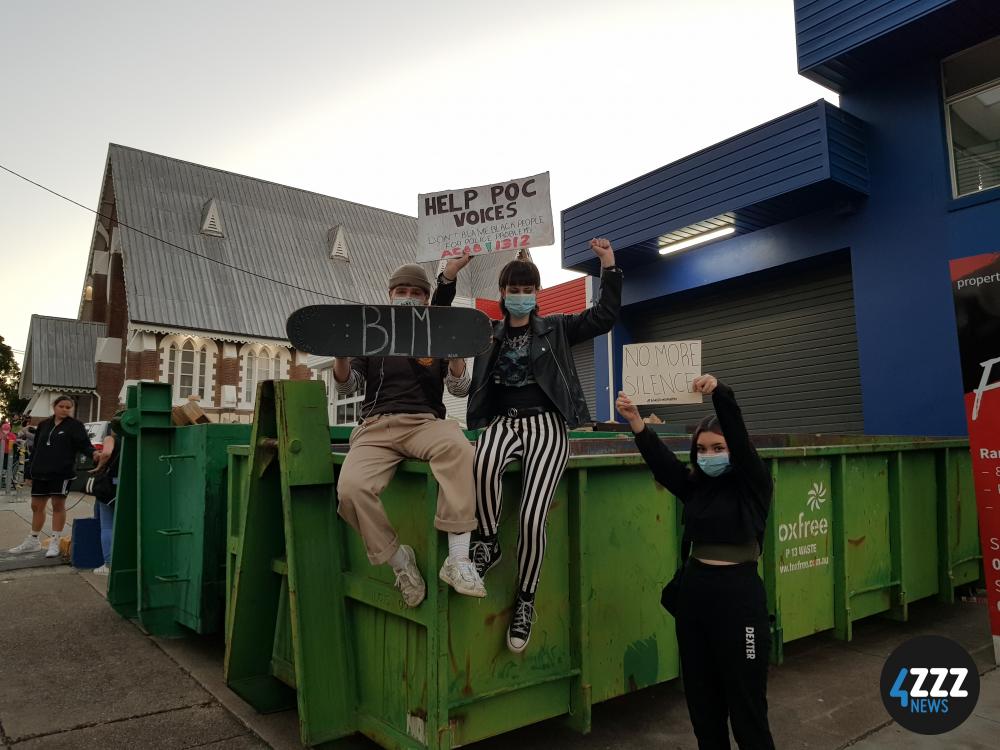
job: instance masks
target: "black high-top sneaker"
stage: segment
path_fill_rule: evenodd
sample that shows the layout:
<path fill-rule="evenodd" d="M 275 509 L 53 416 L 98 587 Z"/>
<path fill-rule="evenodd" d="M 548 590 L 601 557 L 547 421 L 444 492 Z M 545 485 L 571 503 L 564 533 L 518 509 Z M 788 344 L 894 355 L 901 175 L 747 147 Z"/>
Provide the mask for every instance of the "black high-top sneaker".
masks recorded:
<path fill-rule="evenodd" d="M 515 601 L 511 621 L 507 634 L 507 644 L 510 651 L 516 654 L 522 653 L 525 649 L 530 638 L 532 626 L 536 619 L 536 614 L 533 602 L 533 595 L 529 600 L 522 592 Z"/>
<path fill-rule="evenodd" d="M 479 574 L 480 578 L 484 578 L 486 573 L 501 560 L 502 556 L 497 537 L 485 537 L 479 538 L 473 541 L 470 546 L 470 556 Z"/>

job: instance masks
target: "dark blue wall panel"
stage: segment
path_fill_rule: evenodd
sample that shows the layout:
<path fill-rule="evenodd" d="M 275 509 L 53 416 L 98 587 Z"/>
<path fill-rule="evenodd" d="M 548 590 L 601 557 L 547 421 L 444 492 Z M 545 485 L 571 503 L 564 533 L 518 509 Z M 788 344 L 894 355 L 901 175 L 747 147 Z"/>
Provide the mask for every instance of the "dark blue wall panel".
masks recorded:
<path fill-rule="evenodd" d="M 955 0 L 796 0 L 794 4 L 799 70 L 809 69 L 884 35 L 934 10 L 950 4 Z"/>
<path fill-rule="evenodd" d="M 619 249 L 634 248 L 648 261 L 658 236 L 722 214 L 755 208 L 773 208 L 767 203 L 786 196 L 795 210 L 813 210 L 823 203 L 802 207 L 795 193 L 830 181 L 842 188 L 863 193 L 867 188 L 863 128 L 860 122 L 822 100 L 617 187 L 562 212 L 562 238 L 564 265 L 583 267 L 593 259 L 586 243 L 597 234 L 610 238 Z M 749 211 L 739 215 L 741 230 L 766 225 L 764 217 L 773 211 Z M 630 259 L 626 250 L 622 264 L 628 266 Z M 811 190 L 798 197 L 813 195 Z"/>

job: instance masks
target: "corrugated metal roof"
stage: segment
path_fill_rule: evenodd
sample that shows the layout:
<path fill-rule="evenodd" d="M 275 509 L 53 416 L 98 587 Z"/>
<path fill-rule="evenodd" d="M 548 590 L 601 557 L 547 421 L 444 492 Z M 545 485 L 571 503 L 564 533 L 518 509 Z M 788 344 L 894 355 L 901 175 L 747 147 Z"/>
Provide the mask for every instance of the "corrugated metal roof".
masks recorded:
<path fill-rule="evenodd" d="M 119 221 L 191 251 L 187 252 L 120 226 L 129 315 L 132 321 L 191 329 L 285 339 L 285 321 L 292 311 L 306 305 L 338 302 L 325 295 L 366 303 L 385 300 L 387 280 L 395 266 L 412 261 L 416 250 L 416 218 L 113 144 L 109 148 L 109 165 Z M 475 259 L 460 275 L 457 295 L 469 297 L 496 297 L 499 268 L 514 257 L 505 253 Z M 226 237 L 210 237 L 199 232 L 204 206 L 209 199 L 216 199 Z M 339 224 L 344 228 L 349 262 L 329 258 L 328 231 Z M 437 263 L 423 264 L 432 278 L 436 275 Z M 193 252 L 235 267 L 230 268 L 192 254 Z M 285 284 L 252 276 L 241 268 Z"/>
<path fill-rule="evenodd" d="M 30 325 L 26 359 L 30 368 L 30 383 L 33 388 L 44 386 L 72 389 L 96 389 L 95 360 L 97 339 L 106 335 L 106 324 L 37 315 L 32 315 Z"/>

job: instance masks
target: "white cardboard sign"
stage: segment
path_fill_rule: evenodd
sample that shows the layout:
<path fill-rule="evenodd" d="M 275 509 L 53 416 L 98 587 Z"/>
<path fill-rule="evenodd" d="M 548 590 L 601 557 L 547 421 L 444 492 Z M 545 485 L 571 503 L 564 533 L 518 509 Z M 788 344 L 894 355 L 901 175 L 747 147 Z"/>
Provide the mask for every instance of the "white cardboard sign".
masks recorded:
<path fill-rule="evenodd" d="M 702 403 L 702 394 L 693 392 L 691 382 L 701 374 L 701 340 L 696 340 L 629 344 L 623 346 L 623 360 L 622 389 L 635 405 L 692 404 Z"/>
<path fill-rule="evenodd" d="M 550 197 L 549 173 L 482 186 L 418 195 L 418 261 L 435 261 L 468 254 L 477 255 L 506 250 L 517 250 L 553 244 L 555 240 Z"/>

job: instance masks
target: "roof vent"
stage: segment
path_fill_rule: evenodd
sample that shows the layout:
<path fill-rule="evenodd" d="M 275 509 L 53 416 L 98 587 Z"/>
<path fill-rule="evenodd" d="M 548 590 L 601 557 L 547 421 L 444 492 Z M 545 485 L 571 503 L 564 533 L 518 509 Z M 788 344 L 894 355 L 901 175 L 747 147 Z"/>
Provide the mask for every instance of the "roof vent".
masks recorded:
<path fill-rule="evenodd" d="M 217 201 L 213 198 L 206 202 L 202 210 L 201 233 L 204 234 L 219 237 L 224 237 L 223 227 Z"/>
<path fill-rule="evenodd" d="M 342 225 L 337 225 L 330 229 L 327 237 L 329 253 L 331 259 L 340 259 L 345 261 L 349 261 L 349 259 L 346 242 L 345 233 Z"/>

